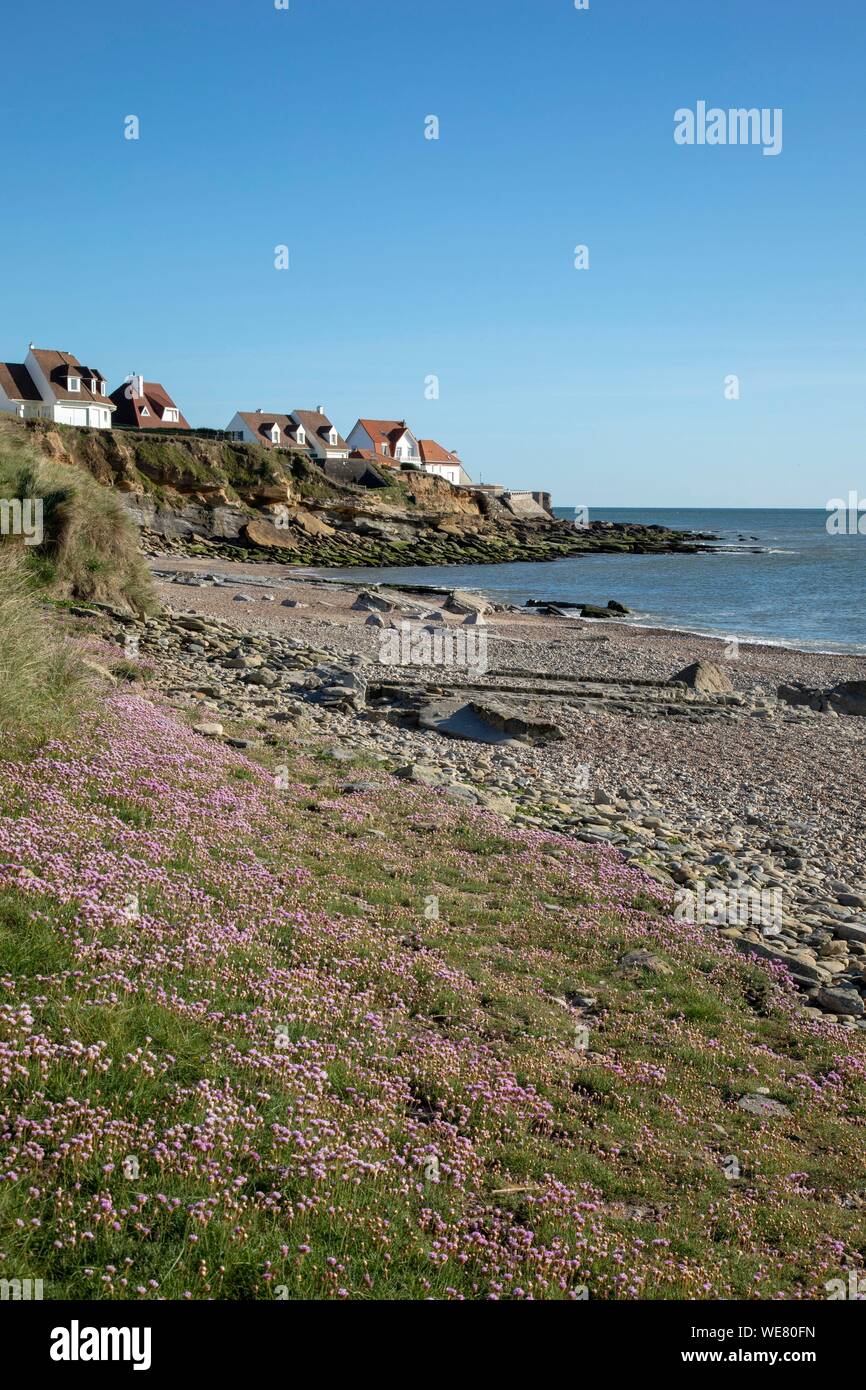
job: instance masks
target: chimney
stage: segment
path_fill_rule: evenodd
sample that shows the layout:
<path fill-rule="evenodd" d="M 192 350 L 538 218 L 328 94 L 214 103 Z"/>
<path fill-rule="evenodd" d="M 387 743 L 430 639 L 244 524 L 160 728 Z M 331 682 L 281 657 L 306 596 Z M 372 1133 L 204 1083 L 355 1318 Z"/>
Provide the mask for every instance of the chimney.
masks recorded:
<path fill-rule="evenodd" d="M 325 416 L 325 410 L 323 405 L 318 405 L 316 408 L 318 414 Z"/>
<path fill-rule="evenodd" d="M 133 382 L 133 386 L 135 393 L 138 397 L 143 397 L 144 393 L 144 384 L 142 375 L 136 375 Z"/>

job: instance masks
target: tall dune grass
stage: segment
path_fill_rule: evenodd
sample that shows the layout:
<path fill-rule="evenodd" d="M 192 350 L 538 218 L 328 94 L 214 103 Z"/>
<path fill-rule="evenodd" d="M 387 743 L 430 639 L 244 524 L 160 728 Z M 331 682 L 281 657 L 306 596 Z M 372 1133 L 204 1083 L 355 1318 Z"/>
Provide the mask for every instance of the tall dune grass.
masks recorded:
<path fill-rule="evenodd" d="M 36 743 L 67 731 L 76 721 L 87 695 L 87 673 L 72 643 L 60 636 L 53 619 L 40 602 L 21 553 L 6 541 L 0 541 L 0 752 L 16 751 L 22 744 Z"/>
<path fill-rule="evenodd" d="M 44 534 L 43 544 L 25 547 L 24 564 L 55 598 L 99 601 L 142 614 L 153 607 L 149 575 L 138 550 L 136 529 L 116 493 L 98 484 L 85 470 L 57 464 L 42 456 L 26 433 L 15 423 L 0 421 L 0 498 L 42 499 Z"/>

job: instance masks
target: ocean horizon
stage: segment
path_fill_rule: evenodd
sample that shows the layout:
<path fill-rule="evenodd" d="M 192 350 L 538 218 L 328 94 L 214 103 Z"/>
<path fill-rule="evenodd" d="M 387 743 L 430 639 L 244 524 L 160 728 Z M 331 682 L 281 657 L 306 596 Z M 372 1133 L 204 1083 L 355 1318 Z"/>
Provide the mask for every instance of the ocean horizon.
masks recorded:
<path fill-rule="evenodd" d="M 503 602 L 525 604 L 529 599 L 604 605 L 614 598 L 632 610 L 625 623 L 843 654 L 866 654 L 866 605 L 863 601 L 866 570 L 866 535 L 829 533 L 826 508 L 685 508 L 591 507 L 589 519 L 658 524 L 695 533 L 712 533 L 724 549 L 688 554 L 633 555 L 595 554 L 548 561 L 484 565 L 417 566 L 327 571 L 328 576 L 383 582 L 480 589 Z"/>

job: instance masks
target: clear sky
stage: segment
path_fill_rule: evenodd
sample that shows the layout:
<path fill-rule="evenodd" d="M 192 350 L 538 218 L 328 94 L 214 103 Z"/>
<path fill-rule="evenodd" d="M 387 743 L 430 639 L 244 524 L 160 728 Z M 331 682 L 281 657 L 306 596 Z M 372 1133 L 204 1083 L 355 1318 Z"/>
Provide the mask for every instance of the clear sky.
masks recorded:
<path fill-rule="evenodd" d="M 85 8 L 44 0 L 4 10 L 1 104 L 5 134 L 0 194 L 0 359 L 21 360 L 29 342 L 69 350 L 117 384 L 132 370 L 165 384 L 193 424 L 224 427 L 237 409 L 325 407 L 344 434 L 359 415 L 406 419 L 415 432 L 459 451 L 473 479 L 550 489 L 559 504 L 817 506 L 866 484 L 866 273 L 865 269 L 866 3 L 857 0 L 594 0 L 580 12 L 571 0 L 294 0 L 282 11 L 270 0 L 153 0 Z M 783 152 L 768 158 L 758 146 L 678 146 L 673 139 L 675 110 L 707 105 L 783 109 Z M 589 246 L 589 270 L 574 269 L 575 245 Z M 290 269 L 274 269 L 275 246 L 289 246 Z M 140 118 L 140 140 L 124 139 L 126 116 Z M 440 139 L 424 139 L 427 116 L 439 117 Z M 727 376 L 739 376 L 740 399 L 725 399 Z M 428 376 L 439 376 L 439 400 L 424 398 Z"/>

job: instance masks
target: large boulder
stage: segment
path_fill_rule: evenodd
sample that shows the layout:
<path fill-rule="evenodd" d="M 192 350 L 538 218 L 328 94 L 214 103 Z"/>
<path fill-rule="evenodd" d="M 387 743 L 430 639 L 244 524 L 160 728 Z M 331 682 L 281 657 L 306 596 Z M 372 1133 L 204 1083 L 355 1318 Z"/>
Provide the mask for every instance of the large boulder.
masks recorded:
<path fill-rule="evenodd" d="M 783 703 L 793 706 L 804 706 L 819 712 L 825 711 L 827 707 L 827 702 L 825 694 L 820 688 L 808 686 L 800 682 L 782 683 L 777 689 L 777 698 Z"/>
<path fill-rule="evenodd" d="M 314 537 L 330 537 L 336 534 L 335 528 L 330 525 L 314 514 L 303 509 L 299 509 L 291 517 L 291 523 L 301 529 L 306 535 Z"/>
<path fill-rule="evenodd" d="M 786 683 L 779 686 L 777 690 L 777 698 L 784 703 L 794 706 L 806 706 L 817 712 L 831 711 L 835 713 L 853 716 L 866 716 L 866 681 L 858 680 L 842 681 L 826 690 L 799 682 Z"/>
<path fill-rule="evenodd" d="M 615 610 L 590 604 L 582 604 L 580 612 L 582 617 L 600 620 L 607 620 L 618 615 Z"/>
<path fill-rule="evenodd" d="M 825 986 L 818 991 L 817 1002 L 821 1008 L 831 1013 L 856 1017 L 861 1017 L 866 1011 L 862 997 L 856 990 L 839 986 Z"/>
<path fill-rule="evenodd" d="M 247 523 L 242 529 L 242 538 L 254 546 L 290 551 L 296 551 L 298 547 L 296 542 L 285 530 L 278 528 L 268 521 L 262 520 L 255 520 Z"/>
<path fill-rule="evenodd" d="M 671 681 L 682 683 L 697 693 L 709 695 L 732 693 L 733 686 L 729 676 L 725 670 L 713 662 L 699 660 L 691 664 L 672 677 Z"/>
<path fill-rule="evenodd" d="M 860 680 L 851 680 L 838 683 L 827 692 L 827 703 L 830 709 L 842 714 L 858 716 L 866 716 L 866 681 Z"/>
<path fill-rule="evenodd" d="M 490 602 L 482 596 L 460 589 L 456 589 L 450 593 L 444 605 L 448 611 L 465 615 L 476 613 L 484 614 L 491 611 Z"/>
<path fill-rule="evenodd" d="M 395 606 L 390 599 L 370 591 L 361 590 L 351 608 L 357 611 L 380 612 L 395 612 Z"/>

